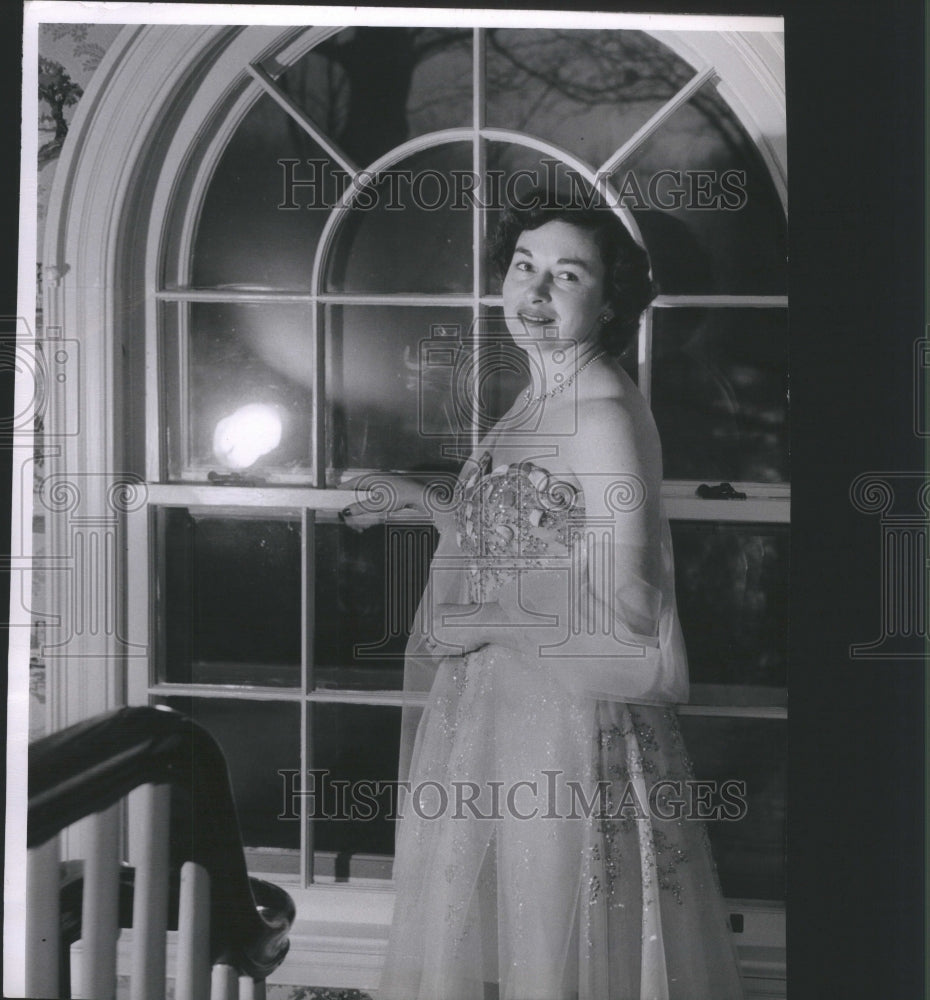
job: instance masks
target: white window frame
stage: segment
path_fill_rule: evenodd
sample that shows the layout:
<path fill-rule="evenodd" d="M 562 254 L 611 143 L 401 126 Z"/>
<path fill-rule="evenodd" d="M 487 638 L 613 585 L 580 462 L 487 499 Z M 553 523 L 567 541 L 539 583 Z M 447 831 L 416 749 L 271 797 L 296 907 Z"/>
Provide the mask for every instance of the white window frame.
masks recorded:
<path fill-rule="evenodd" d="M 79 106 L 56 175 L 49 208 L 44 260 L 46 332 L 82 338 L 80 384 L 54 388 L 49 411 L 50 436 L 78 397 L 81 434 L 62 437 L 58 453 L 48 458 L 48 478 L 79 479 L 78 506 L 63 512 L 48 511 L 48 551 L 70 552 L 76 521 L 106 511 L 115 527 L 117 565 L 110 575 L 72 565 L 69 573 L 50 573 L 50 606 L 63 611 L 59 625 L 50 627 L 48 643 L 60 653 L 48 657 L 48 729 L 56 729 L 96 713 L 140 698 L 139 682 L 151 643 L 147 574 L 129 572 L 127 552 L 146 552 L 149 532 L 145 505 L 193 496 L 210 503 L 209 487 L 143 485 L 142 478 L 157 479 L 157 453 L 151 440 L 146 443 L 144 462 L 134 462 L 122 436 L 125 408 L 137 405 L 141 387 L 127 384 L 123 358 L 141 350 L 138 321 L 155 330 L 157 298 L 150 292 L 164 234 L 161 229 L 185 155 L 205 127 L 213 127 L 212 149 L 220 151 L 263 81 L 254 68 L 272 51 L 289 61 L 339 28 L 298 28 L 138 25 L 126 27 L 108 52 Z M 786 187 L 783 51 L 777 32 L 652 32 L 654 36 L 692 64 L 698 73 L 714 72 L 722 93 L 760 148 L 784 203 Z M 376 986 L 384 930 L 389 923 L 394 893 L 388 888 L 316 885 L 295 892 L 299 913 L 323 915 L 317 920 L 303 918 L 295 929 L 294 955 L 349 949 L 339 967 L 338 985 Z M 666 482 L 664 492 L 671 517 L 788 522 L 789 488 L 734 483 L 751 494 L 748 501 L 695 501 L 692 484 Z M 108 611 L 117 628 L 76 631 L 65 609 L 77 591 Z M 337 510 L 345 503 L 334 490 L 294 488 L 293 507 Z M 137 494 L 114 502 L 111 486 L 122 478 L 137 484 Z M 714 305 L 777 305 L 770 299 L 738 302 L 730 296 Z M 146 370 L 157 369 L 151 337 L 144 346 Z M 657 301 L 656 307 L 700 304 L 685 297 Z M 288 489 L 276 494 L 275 506 L 291 506 Z M 142 294 L 144 316 L 126 301 Z M 144 255 L 135 240 L 140 227 L 147 233 Z M 197 184 L 205 184 L 211 171 L 201 164 Z M 783 717 L 782 709 L 764 709 L 765 717 Z M 191 204 L 199 203 L 199 191 L 188 191 Z M 281 44 L 297 47 L 285 58 Z M 301 975 L 292 963 L 288 978 Z M 762 912 L 762 923 L 778 917 Z M 249 491 L 236 491 L 244 504 Z"/>

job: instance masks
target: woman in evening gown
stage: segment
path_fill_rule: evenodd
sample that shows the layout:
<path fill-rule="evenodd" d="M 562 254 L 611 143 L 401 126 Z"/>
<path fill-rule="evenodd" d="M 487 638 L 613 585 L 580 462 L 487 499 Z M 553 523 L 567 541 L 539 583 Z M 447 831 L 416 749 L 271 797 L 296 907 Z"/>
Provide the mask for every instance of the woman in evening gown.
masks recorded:
<path fill-rule="evenodd" d="M 652 294 L 647 257 L 611 209 L 555 205 L 546 192 L 536 192 L 532 209 L 507 209 L 491 248 L 501 272 L 505 319 L 516 349 L 525 353 L 532 381 L 465 463 L 450 500 L 440 509 L 431 490 L 400 478 L 386 482 L 397 506 L 431 511 L 441 535 L 407 649 L 404 692 L 426 698 L 425 708 L 405 706 L 399 774 L 411 789 L 402 799 L 394 872 L 396 901 L 378 1000 L 728 1000 L 743 996 L 724 904 L 703 823 L 695 819 L 687 782 L 693 778 L 673 706 L 688 699 L 687 660 L 676 609 L 670 531 L 660 496 L 662 469 L 660 443 L 648 404 L 615 359 L 632 337 Z"/>

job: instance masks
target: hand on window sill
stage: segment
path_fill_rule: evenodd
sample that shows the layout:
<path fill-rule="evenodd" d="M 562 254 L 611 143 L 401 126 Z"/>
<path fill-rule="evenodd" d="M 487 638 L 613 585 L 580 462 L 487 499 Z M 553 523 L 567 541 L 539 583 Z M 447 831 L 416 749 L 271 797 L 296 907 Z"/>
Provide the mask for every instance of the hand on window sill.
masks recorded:
<path fill-rule="evenodd" d="M 443 531 L 452 515 L 449 510 L 452 491 L 451 485 L 443 480 L 425 483 L 410 476 L 394 473 L 369 473 L 341 483 L 339 489 L 353 492 L 356 499 L 340 511 L 340 518 L 345 525 L 359 531 L 380 522 L 384 516 L 404 511 L 409 511 L 432 519 L 439 530 Z"/>

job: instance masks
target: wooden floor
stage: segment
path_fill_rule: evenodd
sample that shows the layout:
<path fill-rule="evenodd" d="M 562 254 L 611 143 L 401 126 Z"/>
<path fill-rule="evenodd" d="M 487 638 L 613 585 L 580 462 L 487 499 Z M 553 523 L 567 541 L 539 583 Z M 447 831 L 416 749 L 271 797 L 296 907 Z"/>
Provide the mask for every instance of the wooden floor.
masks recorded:
<path fill-rule="evenodd" d="M 329 987 L 293 986 L 274 984 L 268 984 L 267 989 L 266 1000 L 371 1000 L 370 994 L 354 989 L 342 989 Z M 129 984 L 128 977 L 120 976 L 118 982 L 116 1000 L 129 1000 Z M 173 983 L 169 981 L 166 1000 L 173 1000 Z"/>

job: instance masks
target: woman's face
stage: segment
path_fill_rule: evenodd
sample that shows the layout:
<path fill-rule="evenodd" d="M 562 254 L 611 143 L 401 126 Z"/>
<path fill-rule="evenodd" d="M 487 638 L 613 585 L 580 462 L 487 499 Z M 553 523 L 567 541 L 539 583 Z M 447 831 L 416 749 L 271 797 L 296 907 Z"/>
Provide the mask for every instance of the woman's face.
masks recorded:
<path fill-rule="evenodd" d="M 519 234 L 502 290 L 505 313 L 508 328 L 517 345 L 523 347 L 551 342 L 553 347 L 574 343 L 579 345 L 596 337 L 600 326 L 599 318 L 608 308 L 605 292 L 605 268 L 597 245 L 589 232 L 558 219 Z"/>

